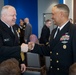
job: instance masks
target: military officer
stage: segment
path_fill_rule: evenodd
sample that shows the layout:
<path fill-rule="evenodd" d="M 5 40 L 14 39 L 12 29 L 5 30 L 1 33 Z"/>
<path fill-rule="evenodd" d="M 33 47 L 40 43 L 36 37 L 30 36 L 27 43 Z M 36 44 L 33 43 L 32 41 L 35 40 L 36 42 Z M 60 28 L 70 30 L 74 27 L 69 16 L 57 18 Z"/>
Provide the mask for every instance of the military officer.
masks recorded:
<path fill-rule="evenodd" d="M 46 47 L 47 46 L 43 46 L 36 44 L 32 43 L 34 42 L 29 42 L 28 44 L 28 48 L 32 51 L 31 52 L 37 53 L 41 55 L 50 56 L 50 62 L 51 62 L 49 70 L 48 75 L 68 75 L 69 73 L 69 69 L 70 65 L 72 65 L 75 61 L 76 63 L 76 27 L 73 25 L 72 24 L 69 20 L 69 11 L 70 13 L 68 6 L 65 4 L 59 4 L 55 5 L 52 9 L 52 18 L 55 25 L 57 25 L 57 28 L 56 28 L 52 31 L 50 41 L 50 45 Z M 59 29 L 59 33 L 58 31 Z"/>
<path fill-rule="evenodd" d="M 27 47 L 26 48 L 26 44 L 23 43 L 23 45 L 22 43 L 20 47 L 19 43 L 18 36 L 16 28 L 15 29 L 16 25 L 13 29 L 13 25 L 15 25 L 16 19 L 16 11 L 14 7 L 10 5 L 7 5 L 3 6 L 3 7 L 1 11 L 0 26 L 0 63 L 1 63 L 6 60 L 11 58 L 15 58 L 16 59 L 20 62 L 21 70 L 22 74 L 26 69 L 26 67 L 24 63 L 22 62 L 20 53 L 23 52 L 24 52 L 24 51 Z"/>

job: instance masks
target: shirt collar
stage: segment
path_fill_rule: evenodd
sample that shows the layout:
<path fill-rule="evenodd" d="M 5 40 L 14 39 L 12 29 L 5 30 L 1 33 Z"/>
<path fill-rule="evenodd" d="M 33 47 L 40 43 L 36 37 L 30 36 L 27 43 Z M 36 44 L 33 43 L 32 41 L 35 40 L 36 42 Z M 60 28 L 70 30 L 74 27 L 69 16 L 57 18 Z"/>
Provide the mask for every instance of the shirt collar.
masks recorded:
<path fill-rule="evenodd" d="M 12 27 L 7 24 L 2 20 L 1 21 L 7 25 L 9 29 L 10 27 Z"/>
<path fill-rule="evenodd" d="M 59 29 L 62 30 L 62 28 L 70 21 L 68 20 L 67 22 L 60 27 L 58 26 Z"/>

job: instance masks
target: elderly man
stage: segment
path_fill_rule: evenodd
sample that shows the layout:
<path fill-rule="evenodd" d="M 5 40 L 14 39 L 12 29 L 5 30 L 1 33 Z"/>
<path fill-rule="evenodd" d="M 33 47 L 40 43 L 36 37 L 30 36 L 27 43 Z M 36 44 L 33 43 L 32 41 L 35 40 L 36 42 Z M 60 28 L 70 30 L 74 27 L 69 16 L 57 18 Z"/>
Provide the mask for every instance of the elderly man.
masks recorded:
<path fill-rule="evenodd" d="M 28 43 L 29 41 L 30 36 L 32 33 L 32 26 L 29 21 L 29 18 L 25 18 L 24 21 L 25 24 L 26 22 L 26 27 L 24 33 L 24 37 L 25 43 Z"/>
<path fill-rule="evenodd" d="M 16 19 L 16 14 L 17 16 L 15 8 L 13 6 L 7 5 L 5 7 L 4 5 L 1 11 L 1 15 L 0 26 L 0 63 L 4 61 L 5 60 L 12 58 L 14 58 L 18 60 L 19 61 L 21 65 L 20 64 L 21 68 L 21 70 L 23 73 L 26 69 L 26 67 L 24 63 L 22 62 L 20 52 L 21 54 L 21 50 L 23 53 L 25 49 L 26 51 L 27 45 L 23 43 L 21 46 L 19 44 L 18 37 L 17 33 L 18 34 L 17 30 L 14 30 L 17 28 L 13 28 L 13 25 L 15 25 Z"/>

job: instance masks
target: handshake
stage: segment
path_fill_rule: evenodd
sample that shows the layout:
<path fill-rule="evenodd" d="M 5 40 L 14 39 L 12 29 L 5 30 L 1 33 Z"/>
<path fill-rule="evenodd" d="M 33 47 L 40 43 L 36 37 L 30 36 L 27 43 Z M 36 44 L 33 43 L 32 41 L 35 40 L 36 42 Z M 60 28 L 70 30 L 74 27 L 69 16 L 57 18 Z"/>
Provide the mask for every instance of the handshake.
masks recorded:
<path fill-rule="evenodd" d="M 27 43 L 29 44 L 22 43 L 21 48 L 21 52 L 25 52 L 23 53 L 30 51 L 34 49 L 35 43 L 31 42 Z"/>

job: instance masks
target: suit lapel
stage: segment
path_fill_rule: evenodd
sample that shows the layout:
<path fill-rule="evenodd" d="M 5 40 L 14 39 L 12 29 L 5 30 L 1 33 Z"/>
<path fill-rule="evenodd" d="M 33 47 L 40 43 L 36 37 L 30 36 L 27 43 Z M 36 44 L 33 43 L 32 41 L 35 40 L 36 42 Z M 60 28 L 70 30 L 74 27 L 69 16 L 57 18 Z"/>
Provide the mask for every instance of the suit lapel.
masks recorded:
<path fill-rule="evenodd" d="M 0 20 L 0 25 L 1 23 L 0 28 L 2 29 L 11 36 L 11 39 L 13 37 L 14 39 L 14 37 L 13 33 L 11 33 L 7 25 Z"/>
<path fill-rule="evenodd" d="M 69 21 L 63 28 L 58 35 L 56 39 L 58 39 L 58 42 L 60 40 L 61 36 L 65 35 L 65 33 L 66 33 L 70 30 L 68 29 L 70 25 Z"/>
<path fill-rule="evenodd" d="M 15 36 L 14 33 L 8 28 L 7 30 L 9 30 L 7 31 L 10 34 L 11 37 L 15 38 Z M 8 31 L 9 31 L 9 32 Z"/>
<path fill-rule="evenodd" d="M 11 33 L 8 27 L 5 23 L 0 20 L 0 29 L 1 29 L 9 35 L 9 39 L 10 37 L 14 42 L 15 37 L 13 33 Z"/>
<path fill-rule="evenodd" d="M 18 39 L 17 30 L 16 31 L 15 27 L 13 27 L 15 38 L 15 42 L 13 42 L 18 44 L 18 40 L 19 41 Z"/>

